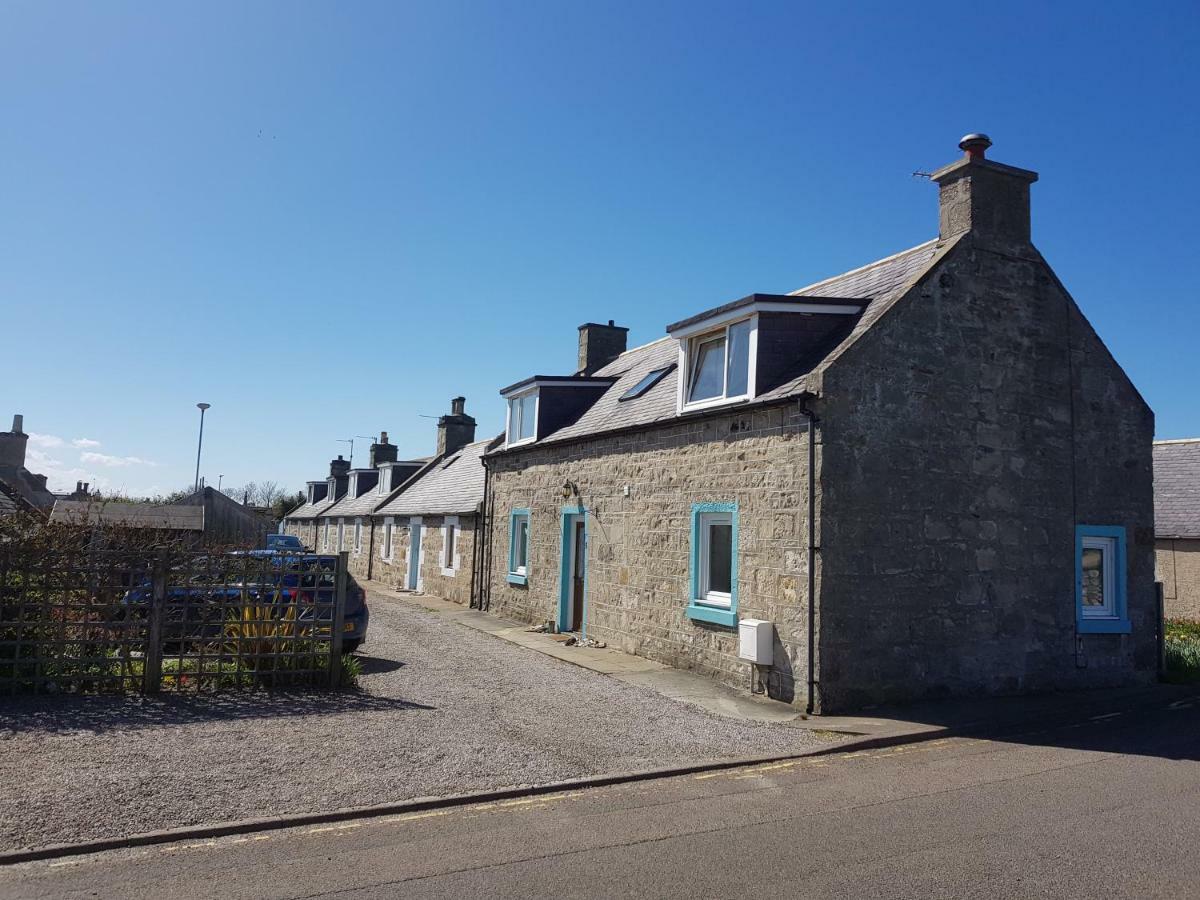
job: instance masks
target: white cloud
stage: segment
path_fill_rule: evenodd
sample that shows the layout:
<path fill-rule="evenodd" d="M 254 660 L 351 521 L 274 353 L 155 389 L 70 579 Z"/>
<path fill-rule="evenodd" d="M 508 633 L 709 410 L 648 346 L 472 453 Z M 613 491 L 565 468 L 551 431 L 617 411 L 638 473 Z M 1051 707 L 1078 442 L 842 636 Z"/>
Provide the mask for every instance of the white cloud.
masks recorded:
<path fill-rule="evenodd" d="M 97 447 L 101 446 L 101 442 L 86 438 L 76 438 L 71 441 L 71 443 L 74 447 L 83 449 Z"/>
<path fill-rule="evenodd" d="M 62 438 L 57 436 L 30 432 L 28 435 L 29 443 L 34 446 L 48 448 L 59 447 L 65 443 Z"/>
<path fill-rule="evenodd" d="M 27 451 L 26 458 L 26 467 L 33 471 L 39 466 L 46 468 L 51 468 L 60 467 L 64 464 L 59 460 L 51 457 L 42 451 L 36 448 L 32 448 Z"/>
<path fill-rule="evenodd" d="M 160 463 L 134 456 L 117 456 L 87 451 L 80 454 L 80 462 L 89 463 L 109 467 L 143 466 L 157 467 Z"/>

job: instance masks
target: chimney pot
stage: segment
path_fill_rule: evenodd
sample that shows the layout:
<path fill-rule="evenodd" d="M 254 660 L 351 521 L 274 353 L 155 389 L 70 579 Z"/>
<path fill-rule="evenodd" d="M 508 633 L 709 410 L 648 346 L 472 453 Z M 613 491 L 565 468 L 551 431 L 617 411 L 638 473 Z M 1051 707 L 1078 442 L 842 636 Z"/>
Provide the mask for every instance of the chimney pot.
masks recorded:
<path fill-rule="evenodd" d="M 960 141 L 958 145 L 960 149 L 964 150 L 968 158 L 975 159 L 984 159 L 988 148 L 992 147 L 992 142 L 986 134 L 980 133 L 973 133 L 964 136 Z"/>
<path fill-rule="evenodd" d="M 19 414 L 15 414 L 13 418 L 12 431 L 13 433 L 18 434 L 22 433 L 23 425 L 23 415 Z"/>
<path fill-rule="evenodd" d="M 381 431 L 379 443 L 384 445 L 388 444 L 388 435 L 386 431 Z"/>

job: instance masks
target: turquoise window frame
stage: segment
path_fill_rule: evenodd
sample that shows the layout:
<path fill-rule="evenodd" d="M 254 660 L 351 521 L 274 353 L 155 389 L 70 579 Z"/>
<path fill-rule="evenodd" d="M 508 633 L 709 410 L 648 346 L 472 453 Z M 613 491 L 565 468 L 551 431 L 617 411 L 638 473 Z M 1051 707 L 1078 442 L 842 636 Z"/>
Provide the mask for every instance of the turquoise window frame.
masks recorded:
<path fill-rule="evenodd" d="M 693 503 L 691 514 L 691 544 L 689 558 L 690 577 L 689 582 L 689 602 L 685 612 L 689 619 L 729 627 L 736 627 L 738 602 L 738 557 L 739 537 L 738 504 L 734 502 Z M 701 516 L 706 513 L 731 513 L 731 595 L 729 608 L 711 606 L 700 597 L 700 582 L 701 539 L 700 530 Z"/>
<path fill-rule="evenodd" d="M 561 543 L 559 601 L 557 613 L 559 631 L 566 631 L 569 625 L 568 613 L 572 585 L 571 581 L 572 527 L 576 520 L 583 521 L 585 552 L 587 547 L 589 526 L 586 508 L 577 505 L 561 507 Z M 581 615 L 582 621 L 576 624 L 582 638 L 586 638 L 586 632 L 588 597 L 588 579 L 590 567 L 585 559 L 583 586 L 584 594 Z"/>
<path fill-rule="evenodd" d="M 1075 601 L 1077 632 L 1083 634 L 1123 634 L 1131 632 L 1131 624 L 1128 616 L 1127 597 L 1128 572 L 1127 567 L 1127 530 L 1122 526 L 1077 525 L 1075 531 Z M 1115 615 L 1111 617 L 1083 617 L 1083 579 L 1082 568 L 1083 542 L 1086 537 L 1115 538 L 1116 553 L 1114 586 L 1114 605 Z"/>
<path fill-rule="evenodd" d="M 508 583 L 518 585 L 527 585 L 529 576 L 529 558 L 530 554 L 529 539 L 531 532 L 531 517 L 529 508 L 516 508 L 510 511 L 509 524 L 510 535 L 507 579 Z M 526 543 L 526 555 L 525 574 L 515 572 L 516 538 L 516 520 L 522 517 L 526 519 L 527 538 Z"/>

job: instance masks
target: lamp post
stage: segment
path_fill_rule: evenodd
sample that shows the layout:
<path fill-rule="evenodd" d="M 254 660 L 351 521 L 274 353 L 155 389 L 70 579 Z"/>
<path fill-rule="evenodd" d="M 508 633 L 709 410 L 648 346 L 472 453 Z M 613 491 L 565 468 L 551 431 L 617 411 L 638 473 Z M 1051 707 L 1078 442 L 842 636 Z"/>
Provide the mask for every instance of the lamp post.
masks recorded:
<path fill-rule="evenodd" d="M 204 413 L 212 404 L 202 402 L 196 404 L 200 411 L 200 423 L 197 456 L 194 491 L 199 491 L 199 473 L 202 445 L 203 435 Z"/>

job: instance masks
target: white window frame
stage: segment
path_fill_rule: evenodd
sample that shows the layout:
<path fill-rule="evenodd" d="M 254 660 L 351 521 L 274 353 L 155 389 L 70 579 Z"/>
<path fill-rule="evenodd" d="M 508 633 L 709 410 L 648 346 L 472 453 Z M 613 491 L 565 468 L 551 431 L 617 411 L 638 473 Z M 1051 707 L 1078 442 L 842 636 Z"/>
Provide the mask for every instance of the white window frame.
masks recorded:
<path fill-rule="evenodd" d="M 412 589 L 418 592 L 423 591 L 423 576 L 422 565 L 424 560 L 425 528 L 422 517 L 415 516 L 408 519 L 409 542 L 406 571 L 404 584 L 407 589 L 412 581 L 413 566 L 415 566 L 416 581 Z M 418 540 L 413 541 L 413 532 L 414 526 L 420 527 Z"/>
<path fill-rule="evenodd" d="M 394 557 L 394 518 L 389 516 L 384 518 L 383 523 L 383 536 L 381 546 L 381 559 L 388 562 L 392 561 Z"/>
<path fill-rule="evenodd" d="M 517 446 L 535 441 L 537 437 L 538 418 L 540 411 L 540 392 L 535 388 L 506 398 L 507 405 L 505 431 L 506 447 Z M 523 413 L 519 412 L 521 408 L 520 401 L 531 396 L 534 400 L 534 410 L 531 436 L 511 440 L 514 410 L 518 411 L 520 421 L 519 424 L 524 425 Z"/>
<path fill-rule="evenodd" d="M 379 468 L 378 493 L 381 495 L 387 492 L 392 470 L 392 466 L 382 466 Z"/>
<path fill-rule="evenodd" d="M 698 595 L 695 601 L 721 609 L 732 609 L 733 592 L 713 591 L 710 586 L 710 559 L 711 525 L 724 523 L 730 526 L 731 540 L 733 539 L 733 516 L 731 512 L 703 512 L 699 514 L 698 528 L 700 545 L 699 552 L 700 571 L 698 573 Z M 731 544 L 730 551 L 732 579 L 732 560 L 736 550 Z"/>
<path fill-rule="evenodd" d="M 458 516 L 446 516 L 443 521 L 442 534 L 441 566 L 443 576 L 454 577 L 461 564 L 461 558 L 459 550 L 459 546 L 461 539 L 461 528 Z M 448 554 L 449 545 L 448 538 L 451 533 L 454 533 L 453 554 Z"/>
<path fill-rule="evenodd" d="M 753 398 L 756 394 L 757 351 L 759 315 L 742 316 L 718 327 L 679 336 L 678 389 L 677 403 L 680 411 L 691 411 L 737 403 Z M 725 343 L 722 371 L 723 388 L 721 396 L 694 401 L 688 400 L 694 376 L 693 368 L 698 359 L 697 349 L 703 344 L 722 337 Z M 727 396 L 729 369 L 730 328 L 744 323 L 749 323 L 747 355 L 746 391 L 733 396 Z"/>
<path fill-rule="evenodd" d="M 1081 618 L 1086 619 L 1114 619 L 1118 616 L 1117 603 L 1117 557 L 1118 553 L 1117 540 L 1112 537 L 1086 535 L 1081 538 L 1082 550 L 1100 550 L 1102 554 L 1103 605 L 1098 607 L 1081 604 Z"/>
<path fill-rule="evenodd" d="M 519 511 L 515 510 L 510 513 L 510 524 L 509 573 L 510 579 L 515 578 L 524 579 L 528 577 L 530 551 L 531 513 L 527 508 Z M 516 531 L 523 522 L 525 530 L 525 557 L 523 565 L 516 565 L 516 549 L 518 545 L 516 538 Z"/>
<path fill-rule="evenodd" d="M 362 518 L 357 516 L 354 520 L 354 555 L 361 555 L 362 549 Z"/>
<path fill-rule="evenodd" d="M 345 528 L 345 518 L 338 518 L 337 535 L 337 552 L 340 553 L 344 550 Z"/>
<path fill-rule="evenodd" d="M 323 550 L 328 551 L 330 544 L 330 521 L 327 517 L 324 522 L 322 545 Z"/>

